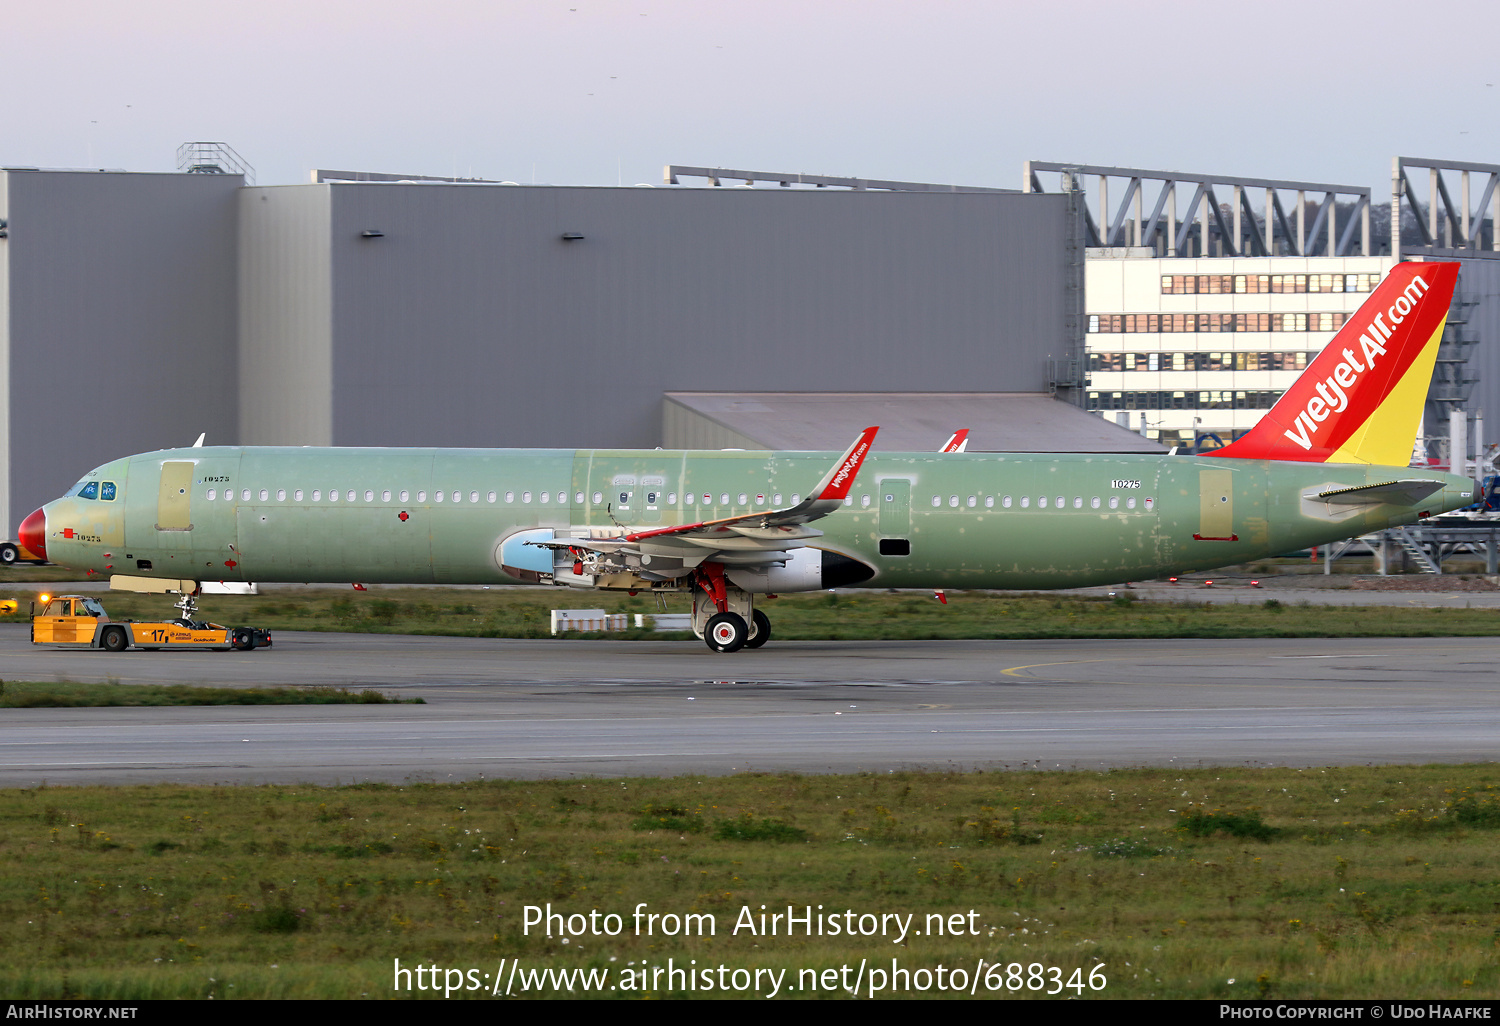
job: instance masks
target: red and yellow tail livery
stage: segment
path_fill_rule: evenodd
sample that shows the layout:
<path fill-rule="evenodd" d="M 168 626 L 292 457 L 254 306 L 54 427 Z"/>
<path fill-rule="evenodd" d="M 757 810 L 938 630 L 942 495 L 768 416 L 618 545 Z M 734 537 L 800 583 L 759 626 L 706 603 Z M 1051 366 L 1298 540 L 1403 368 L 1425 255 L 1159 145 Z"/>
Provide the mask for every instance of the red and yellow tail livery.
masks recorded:
<path fill-rule="evenodd" d="M 1458 277 L 1459 263 L 1399 263 L 1254 429 L 1213 455 L 1230 458 L 1401 466 L 1409 464 L 1446 319 Z"/>

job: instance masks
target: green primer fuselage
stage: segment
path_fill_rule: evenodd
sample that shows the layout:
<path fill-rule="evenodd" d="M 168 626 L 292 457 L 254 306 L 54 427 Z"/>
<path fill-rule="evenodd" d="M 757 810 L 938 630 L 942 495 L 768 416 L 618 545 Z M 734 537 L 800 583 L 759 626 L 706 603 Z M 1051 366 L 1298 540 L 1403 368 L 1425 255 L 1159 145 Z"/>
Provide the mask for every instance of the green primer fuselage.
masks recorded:
<path fill-rule="evenodd" d="M 520 530 L 669 526 L 788 506 L 811 489 L 839 454 L 823 452 L 208 447 L 157 451 L 111 462 L 83 479 L 116 484 L 112 502 L 71 495 L 46 505 L 48 557 L 58 564 L 99 573 L 193 580 L 400 583 L 493 583 L 511 580 L 499 566 L 499 543 Z M 1472 482 L 1463 477 L 1406 468 L 1145 455 L 958 453 L 871 453 L 845 507 L 811 525 L 824 533 L 810 544 L 858 561 L 875 570 L 865 587 L 1046 589 L 1112 583 L 1245 562 L 1415 521 L 1472 502 Z M 1417 477 L 1443 486 L 1415 505 L 1330 506 L 1318 493 Z M 908 555 L 881 555 L 883 541 L 907 544 Z"/>

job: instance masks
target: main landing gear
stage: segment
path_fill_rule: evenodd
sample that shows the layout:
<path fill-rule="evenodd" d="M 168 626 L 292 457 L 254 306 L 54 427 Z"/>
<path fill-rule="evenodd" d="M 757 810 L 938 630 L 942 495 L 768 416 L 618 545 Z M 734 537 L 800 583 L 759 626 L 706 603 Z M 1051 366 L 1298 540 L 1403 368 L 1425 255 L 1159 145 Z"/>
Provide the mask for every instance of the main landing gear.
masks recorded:
<path fill-rule="evenodd" d="M 719 652 L 733 652 L 743 648 L 759 648 L 769 640 L 771 635 L 770 621 L 762 611 L 753 608 L 753 595 L 730 583 L 725 576 L 723 566 L 716 563 L 705 563 L 694 572 L 692 623 L 694 631 L 713 650 Z"/>

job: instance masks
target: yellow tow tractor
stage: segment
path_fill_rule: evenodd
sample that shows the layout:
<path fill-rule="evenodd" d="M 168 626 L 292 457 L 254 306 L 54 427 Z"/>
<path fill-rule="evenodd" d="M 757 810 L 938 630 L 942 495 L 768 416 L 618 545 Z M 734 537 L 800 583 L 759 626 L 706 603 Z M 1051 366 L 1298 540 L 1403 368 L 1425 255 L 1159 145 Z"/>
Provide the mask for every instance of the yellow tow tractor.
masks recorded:
<path fill-rule="evenodd" d="M 131 648 L 152 649 L 250 650 L 272 646 L 270 631 L 247 627 L 226 627 L 208 622 L 183 619 L 144 622 L 111 620 L 99 601 L 91 597 L 74 595 L 52 596 L 45 594 L 38 596 L 41 612 L 33 604 L 32 639 L 33 644 L 72 648 L 98 648 L 116 653 Z"/>

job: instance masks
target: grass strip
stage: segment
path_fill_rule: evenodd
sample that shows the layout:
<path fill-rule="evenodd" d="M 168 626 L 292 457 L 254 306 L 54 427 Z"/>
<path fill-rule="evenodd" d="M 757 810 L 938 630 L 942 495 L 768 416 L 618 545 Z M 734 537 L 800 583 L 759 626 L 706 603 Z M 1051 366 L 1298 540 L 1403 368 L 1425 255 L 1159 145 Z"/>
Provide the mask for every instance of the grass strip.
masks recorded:
<path fill-rule="evenodd" d="M 342 687 L 251 687 L 243 688 L 185 685 L 55 682 L 0 682 L 0 708 L 37 708 L 147 706 L 384 704 L 426 704 L 422 698 L 403 699 L 390 697 L 372 689 L 355 691 Z"/>
<path fill-rule="evenodd" d="M 921 594 L 879 592 L 798 594 L 758 603 L 772 620 L 774 640 L 903 640 L 1143 638 L 1240 639 L 1244 638 L 1500 636 L 1500 614 L 1491 609 L 1291 604 L 1271 596 L 1254 605 L 1215 602 L 1212 592 L 1198 591 L 1177 602 L 1137 601 L 1128 591 L 1113 598 L 985 592 L 949 592 L 946 606 Z M 389 633 L 502 638 L 550 638 L 550 609 L 577 598 L 520 587 L 487 590 L 387 589 L 363 593 L 326 589 L 256 596 L 217 596 L 204 600 L 204 615 L 219 622 L 282 630 Z M 152 619 L 172 616 L 170 597 L 111 593 L 102 599 L 114 618 Z M 651 597 L 600 592 L 587 598 L 608 612 L 651 615 L 659 610 Z M 687 640 L 692 634 L 633 628 L 629 631 L 563 635 L 618 640 Z M 687 612 L 685 599 L 669 601 L 672 611 Z M 24 614 L 0 620 L 29 622 Z"/>
<path fill-rule="evenodd" d="M 1493 869 L 1500 829 L 1500 767 L 1490 765 L 1311 768 L 1159 768 L 1096 772 L 1030 771 L 586 779 L 324 787 L 55 787 L 0 791 L 0 992 L 11 998 L 444 998 L 442 990 L 394 991 L 393 961 L 491 973 L 503 957 L 532 968 L 622 970 L 682 963 L 818 972 L 846 965 L 967 968 L 994 963 L 1102 972 L 1108 986 L 1082 998 L 1478 998 L 1500 997 L 1500 881 Z M 760 933 L 761 905 L 768 913 L 911 914 L 917 932 L 907 937 Z M 618 936 L 521 929 L 526 905 L 564 916 L 617 913 L 625 924 Z M 631 916 L 642 902 L 645 913 L 712 916 L 712 936 L 635 932 Z M 1009 999 L 1045 998 L 1040 988 L 1005 989 Z M 491 998 L 488 984 L 451 997 Z M 963 928 L 937 932 L 929 915 Z M 674 993 L 660 980 L 645 996 Z"/>

